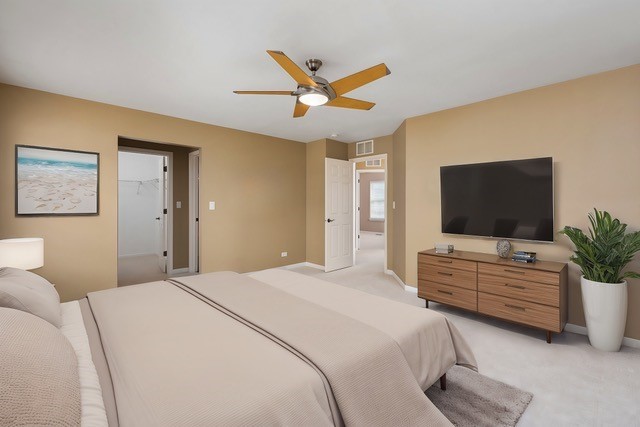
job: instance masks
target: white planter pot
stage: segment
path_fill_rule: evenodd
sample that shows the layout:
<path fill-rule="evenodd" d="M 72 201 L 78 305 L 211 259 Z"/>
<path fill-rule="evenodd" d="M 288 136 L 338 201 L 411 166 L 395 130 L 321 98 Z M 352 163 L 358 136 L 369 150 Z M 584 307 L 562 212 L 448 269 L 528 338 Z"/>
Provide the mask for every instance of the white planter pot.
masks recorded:
<path fill-rule="evenodd" d="M 615 284 L 596 282 L 586 279 L 582 275 L 581 285 L 583 305 L 589 339 L 592 346 L 603 351 L 619 351 L 624 335 L 627 313 L 627 281 Z"/>

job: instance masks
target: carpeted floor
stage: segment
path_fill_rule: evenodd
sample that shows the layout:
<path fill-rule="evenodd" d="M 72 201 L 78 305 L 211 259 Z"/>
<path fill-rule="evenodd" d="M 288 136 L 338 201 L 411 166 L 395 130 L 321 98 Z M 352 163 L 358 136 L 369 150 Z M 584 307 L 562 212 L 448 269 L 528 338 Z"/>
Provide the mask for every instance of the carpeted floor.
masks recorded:
<path fill-rule="evenodd" d="M 438 382 L 427 390 L 426 394 L 430 399 L 455 426 L 462 427 L 514 427 L 534 395 L 509 385 L 484 376 L 466 368 L 455 366 L 447 372 L 447 390 L 442 392 Z"/>
<path fill-rule="evenodd" d="M 601 352 L 590 346 L 587 337 L 569 332 L 554 335 L 552 344 L 547 344 L 541 331 L 508 323 L 437 304 L 431 304 L 431 308 L 444 314 L 455 324 L 468 341 L 476 356 L 481 374 L 532 393 L 534 397 L 519 421 L 518 426 L 640 426 L 640 349 L 624 347 L 617 353 Z M 364 247 L 357 256 L 357 266 L 328 273 L 310 267 L 298 267 L 291 270 L 409 304 L 424 307 L 424 301 L 413 292 L 406 291 L 390 276 L 383 273 L 383 250 Z"/>

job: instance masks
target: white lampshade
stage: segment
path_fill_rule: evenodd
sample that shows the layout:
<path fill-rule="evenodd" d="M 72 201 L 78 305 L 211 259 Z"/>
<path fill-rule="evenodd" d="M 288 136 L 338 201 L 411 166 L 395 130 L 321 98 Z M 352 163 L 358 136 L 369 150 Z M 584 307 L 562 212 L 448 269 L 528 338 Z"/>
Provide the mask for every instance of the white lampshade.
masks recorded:
<path fill-rule="evenodd" d="M 0 267 L 12 267 L 27 270 L 35 269 L 44 266 L 44 243 L 42 238 L 16 238 L 12 239 L 6 239 L 0 240 Z"/>

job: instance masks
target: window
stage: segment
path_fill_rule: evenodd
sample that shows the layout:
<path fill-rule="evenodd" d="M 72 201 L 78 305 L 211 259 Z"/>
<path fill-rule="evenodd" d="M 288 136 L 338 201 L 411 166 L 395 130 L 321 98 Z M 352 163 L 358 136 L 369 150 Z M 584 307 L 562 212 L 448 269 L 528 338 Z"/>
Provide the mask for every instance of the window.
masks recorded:
<path fill-rule="evenodd" d="M 385 221 L 385 181 L 370 181 L 370 212 L 369 216 L 371 221 Z"/>
<path fill-rule="evenodd" d="M 370 154 L 373 154 L 374 151 L 373 146 L 373 140 L 366 140 L 368 141 L 364 141 L 358 142 L 356 144 L 356 155 L 358 156 Z"/>
<path fill-rule="evenodd" d="M 381 159 L 376 159 L 372 160 L 367 160 L 365 161 L 366 167 L 381 167 Z"/>

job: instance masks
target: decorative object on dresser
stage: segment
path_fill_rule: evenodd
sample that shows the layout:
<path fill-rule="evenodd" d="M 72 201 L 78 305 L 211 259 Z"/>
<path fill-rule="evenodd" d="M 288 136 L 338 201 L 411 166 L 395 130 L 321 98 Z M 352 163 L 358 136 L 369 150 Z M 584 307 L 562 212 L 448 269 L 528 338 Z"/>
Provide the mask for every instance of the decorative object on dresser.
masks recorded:
<path fill-rule="evenodd" d="M 512 262 L 513 261 L 524 263 L 532 263 L 536 262 L 536 255 L 538 255 L 534 252 L 520 251 L 516 251 L 511 258 Z"/>
<path fill-rule="evenodd" d="M 504 239 L 497 241 L 496 248 L 497 254 L 502 258 L 508 258 L 511 251 L 511 245 L 509 241 Z"/>
<path fill-rule="evenodd" d="M 446 254 L 451 253 L 454 251 L 454 245 L 442 243 L 440 243 L 435 245 L 435 249 L 436 253 L 442 254 Z"/>
<path fill-rule="evenodd" d="M 418 296 L 426 300 L 427 308 L 429 301 L 438 302 L 521 324 L 545 330 L 547 334 L 547 342 L 551 343 L 551 332 L 561 333 L 567 321 L 567 263 L 541 261 L 531 264 L 522 264 L 490 254 L 462 251 L 455 251 L 450 254 L 438 254 L 432 249 L 418 253 Z"/>
<path fill-rule="evenodd" d="M 629 271 L 623 273 L 622 271 L 640 250 L 640 232 L 626 233 L 627 224 L 622 223 L 617 219 L 613 219 L 608 212 L 594 209 L 594 213 L 588 215 L 591 226 L 588 237 L 580 228 L 566 226 L 560 233 L 567 235 L 576 247 L 575 253 L 569 259 L 581 268 L 581 286 L 583 305 L 589 340 L 592 346 L 603 351 L 619 351 L 623 339 L 627 315 L 627 278 L 640 278 L 640 274 Z"/>

